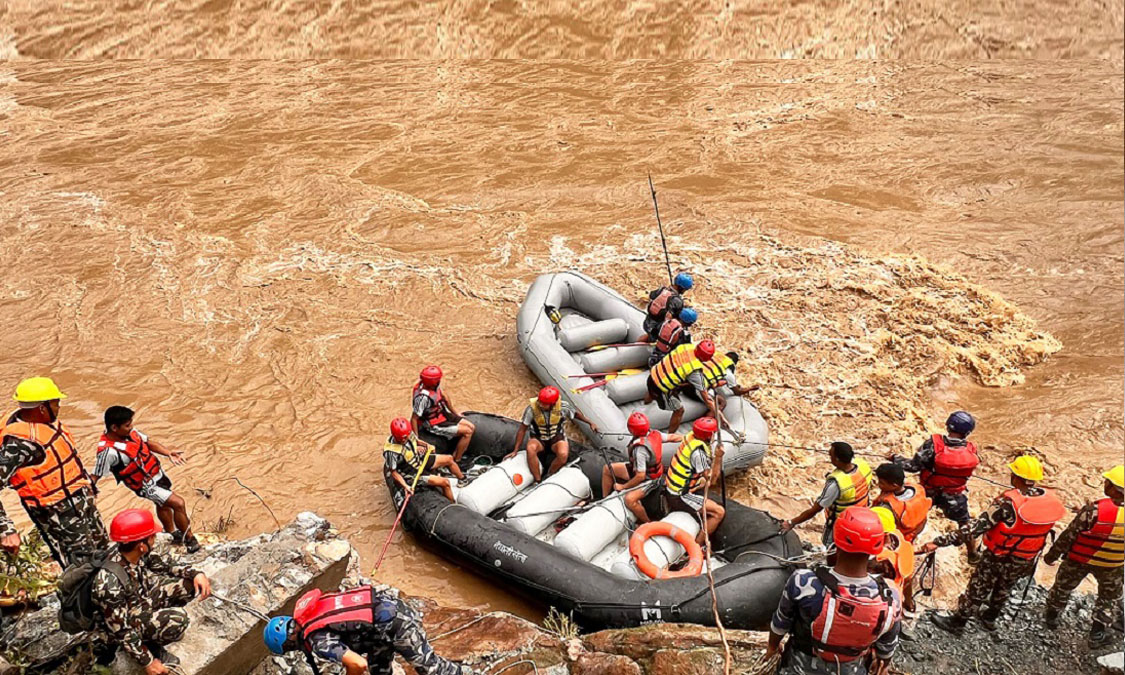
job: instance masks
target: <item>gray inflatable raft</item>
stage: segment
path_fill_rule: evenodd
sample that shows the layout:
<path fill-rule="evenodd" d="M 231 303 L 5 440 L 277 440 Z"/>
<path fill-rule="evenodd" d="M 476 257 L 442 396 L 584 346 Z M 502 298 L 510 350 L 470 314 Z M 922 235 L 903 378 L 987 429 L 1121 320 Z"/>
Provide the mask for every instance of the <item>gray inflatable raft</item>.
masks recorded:
<path fill-rule="evenodd" d="M 578 426 L 594 445 L 624 450 L 630 438 L 625 422 L 632 412 L 639 410 L 647 415 L 654 428 L 665 429 L 670 421 L 671 413 L 660 409 L 655 403 L 644 405 L 649 345 L 597 348 L 601 345 L 637 342 L 643 335 L 644 311 L 631 304 L 622 296 L 594 279 L 575 271 L 542 275 L 533 282 L 520 308 L 517 319 L 517 339 L 522 356 L 529 367 L 544 384 L 556 386 L 567 400 L 598 426 L 598 434 L 582 423 Z M 741 397 L 729 397 L 723 411 L 735 434 L 720 432 L 725 452 L 724 472 L 756 465 L 762 461 L 768 440 L 767 426 L 755 406 Z M 707 412 L 705 405 L 683 396 L 685 412 L 679 433 L 688 433 L 693 420 Z M 581 375 L 619 371 L 632 368 L 641 372 L 616 377 L 603 386 L 575 391 L 601 378 Z M 547 308 L 557 308 L 561 317 L 557 325 L 549 318 Z M 665 463 L 669 461 L 675 448 L 669 445 L 663 454 Z"/>

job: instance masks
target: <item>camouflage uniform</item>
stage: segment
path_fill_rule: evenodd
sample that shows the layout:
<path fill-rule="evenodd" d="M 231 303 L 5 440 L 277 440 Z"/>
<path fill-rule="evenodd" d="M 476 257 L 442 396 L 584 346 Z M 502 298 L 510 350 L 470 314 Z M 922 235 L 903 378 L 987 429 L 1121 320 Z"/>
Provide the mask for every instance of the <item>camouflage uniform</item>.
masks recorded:
<path fill-rule="evenodd" d="M 1092 575 L 1097 582 L 1098 592 L 1093 614 L 1093 621 L 1107 626 L 1114 623 L 1115 608 L 1123 593 L 1123 575 L 1121 567 L 1107 567 L 1078 563 L 1065 558 L 1058 570 L 1055 582 L 1047 599 L 1047 609 L 1062 613 L 1073 591 L 1087 575 Z M 1044 562 L 1051 564 L 1068 553 L 1079 533 L 1092 528 L 1097 521 L 1098 505 L 1094 502 L 1086 505 L 1059 537 L 1044 557 Z"/>
<path fill-rule="evenodd" d="M 339 631 L 328 629 L 318 630 L 308 637 L 308 644 L 313 654 L 332 662 L 340 663 L 345 653 L 349 650 L 364 656 L 368 660 L 369 672 L 373 675 L 390 675 L 395 654 L 399 655 L 421 675 L 473 675 L 472 668 L 456 664 L 437 655 L 429 643 L 422 624 L 420 615 L 400 599 L 396 601 L 396 618 L 387 625 L 359 623 L 353 625 L 345 624 L 344 629 Z"/>
<path fill-rule="evenodd" d="M 104 550 L 110 543 L 90 490 L 84 488 L 77 491 L 70 497 L 50 506 L 40 507 L 25 506 L 25 510 L 40 532 L 54 559 L 64 568 L 85 560 L 99 550 Z M 9 485 L 13 474 L 23 466 L 42 462 L 45 450 L 38 444 L 29 440 L 7 435 L 0 446 L 0 487 Z M 16 527 L 0 505 L 0 537 L 17 532 Z"/>
<path fill-rule="evenodd" d="M 130 583 L 125 586 L 114 573 L 104 568 L 99 570 L 92 585 L 91 596 L 110 642 L 119 645 L 143 667 L 151 663 L 153 649 L 180 640 L 190 620 L 182 607 L 195 596 L 193 580 L 199 572 L 186 566 L 175 564 L 156 554 L 149 554 L 134 565 L 115 553 L 117 562 L 126 570 Z"/>

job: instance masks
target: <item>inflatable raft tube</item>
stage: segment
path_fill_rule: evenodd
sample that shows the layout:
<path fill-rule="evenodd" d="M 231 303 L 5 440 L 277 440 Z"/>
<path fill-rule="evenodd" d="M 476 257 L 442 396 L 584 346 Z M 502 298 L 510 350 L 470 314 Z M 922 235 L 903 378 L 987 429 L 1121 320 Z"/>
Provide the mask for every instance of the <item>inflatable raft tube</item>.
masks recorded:
<path fill-rule="evenodd" d="M 465 458 L 477 466 L 463 484 L 457 503 L 449 503 L 436 490 L 419 489 L 404 512 L 403 524 L 423 545 L 497 583 L 500 587 L 571 614 L 584 630 L 634 626 L 661 621 L 714 624 L 706 575 L 653 581 L 631 569 L 627 549 L 632 519 L 618 520 L 625 511 L 600 495 L 600 474 L 606 458 L 602 452 L 572 441 L 570 464 L 538 486 L 528 486 L 485 514 L 473 509 L 466 495 L 497 490 L 490 476 L 507 475 L 503 459 L 513 445 L 519 422 L 489 414 L 465 413 L 477 428 Z M 711 560 L 721 616 L 726 627 L 765 630 L 792 567 L 779 561 L 802 553 L 796 534 L 780 535 L 778 521 L 766 513 L 728 499 L 727 514 L 711 541 L 715 555 Z M 534 497 L 541 490 L 536 514 L 556 507 L 562 520 L 553 518 L 541 532 L 530 532 L 514 528 L 509 517 L 519 504 Z M 568 490 L 598 503 L 581 513 L 565 510 L 574 497 L 563 495 Z M 405 495 L 389 478 L 386 483 L 396 506 L 400 506 Z M 644 548 L 656 552 L 673 548 L 651 539 Z M 579 472 L 589 483 L 577 490 L 573 480 Z M 620 461 L 619 452 L 607 450 L 610 461 Z M 559 496 L 553 507 L 547 505 L 552 493 Z M 568 477 L 546 486 L 567 471 Z M 440 439 L 426 438 L 443 448 Z M 590 550 L 605 542 L 601 551 Z M 687 514 L 670 514 L 673 519 Z"/>
<path fill-rule="evenodd" d="M 556 386 L 566 399 L 600 428 L 596 434 L 585 425 L 580 425 L 582 432 L 598 447 L 626 448 L 629 436 L 626 425 L 627 417 L 636 410 L 644 411 L 655 428 L 666 428 L 672 414 L 653 404 L 644 405 L 649 345 L 598 348 L 598 346 L 637 342 L 643 335 L 644 312 L 611 289 L 579 272 L 544 274 L 532 283 L 518 313 L 517 322 L 517 339 L 522 356 L 529 367 L 544 384 Z M 722 433 L 725 450 L 724 472 L 760 464 L 764 456 L 768 437 L 766 423 L 754 405 L 742 397 L 730 397 L 723 412 L 736 434 Z M 571 391 L 596 383 L 597 378 L 581 375 L 619 371 L 625 369 L 642 369 L 641 373 L 615 379 L 605 385 L 577 392 Z M 693 420 L 706 412 L 704 405 L 684 397 L 685 413 L 679 432 L 687 433 Z M 548 308 L 556 309 L 561 319 L 556 325 L 549 316 Z M 667 460 L 673 447 L 668 447 L 664 455 Z"/>

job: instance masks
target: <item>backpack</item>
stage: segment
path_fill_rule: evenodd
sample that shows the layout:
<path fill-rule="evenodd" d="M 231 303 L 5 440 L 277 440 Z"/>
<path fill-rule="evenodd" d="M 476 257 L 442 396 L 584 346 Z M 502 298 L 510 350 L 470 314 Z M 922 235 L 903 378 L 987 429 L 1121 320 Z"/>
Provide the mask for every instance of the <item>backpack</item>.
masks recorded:
<path fill-rule="evenodd" d="M 58 582 L 58 595 L 60 602 L 58 618 L 60 628 L 67 633 L 76 634 L 91 630 L 96 624 L 98 613 L 92 598 L 92 586 L 99 570 L 105 569 L 111 572 L 130 593 L 132 589 L 132 582 L 124 568 L 112 558 L 113 550 L 98 552 L 90 559 L 80 564 L 71 566 L 64 571 Z"/>

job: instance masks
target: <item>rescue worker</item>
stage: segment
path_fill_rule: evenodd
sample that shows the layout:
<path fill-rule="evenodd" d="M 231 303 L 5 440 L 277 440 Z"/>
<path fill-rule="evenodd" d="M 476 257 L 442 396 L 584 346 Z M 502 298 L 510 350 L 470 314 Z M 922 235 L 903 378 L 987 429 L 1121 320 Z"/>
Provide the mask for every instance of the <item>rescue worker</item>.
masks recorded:
<path fill-rule="evenodd" d="M 646 523 L 650 521 L 642 501 L 645 496 L 650 493 L 651 489 L 635 489 L 646 481 L 652 481 L 651 486 L 660 485 L 655 482 L 664 476 L 662 457 L 663 444 L 667 442 L 681 442 L 683 437 L 678 434 L 667 434 L 651 429 L 649 420 L 645 414 L 638 411 L 631 414 L 627 421 L 627 427 L 632 437 L 627 446 L 628 461 L 612 463 L 602 469 L 602 495 L 607 496 L 613 491 L 625 492 L 624 504 L 634 515 L 639 523 Z"/>
<path fill-rule="evenodd" d="M 970 517 L 967 495 L 967 483 L 979 462 L 978 450 L 975 444 L 966 439 L 975 429 L 975 420 L 967 411 L 956 411 L 947 418 L 945 435 L 935 434 L 925 441 L 913 457 L 908 459 L 892 454 L 886 458 L 901 466 L 907 472 L 920 474 L 920 481 L 928 496 L 947 518 L 955 522 L 964 536 L 968 537 Z M 973 564 L 980 558 L 972 537 L 963 540 L 969 563 Z"/>
<path fill-rule="evenodd" d="M 711 360 L 704 363 L 703 375 L 705 387 L 715 397 L 717 409 L 721 410 L 725 409 L 726 400 L 732 397 L 745 395 L 756 388 L 740 386 L 737 380 L 735 370 L 740 358 L 737 352 L 731 351 L 724 354 L 715 354 Z M 696 394 L 694 389 L 688 389 L 686 393 L 694 398 Z"/>
<path fill-rule="evenodd" d="M 190 621 L 183 607 L 193 598 L 206 599 L 211 593 L 210 580 L 201 572 L 172 562 L 152 553 L 156 534 L 162 530 L 149 511 L 141 509 L 127 509 L 115 516 L 110 525 L 110 537 L 118 546 L 111 556 L 112 564 L 104 564 L 95 574 L 89 593 L 98 621 L 105 630 L 111 644 L 119 646 L 142 667 L 147 675 L 163 675 L 170 672 L 167 666 L 177 664 L 178 660 L 167 652 L 163 647 L 181 639 Z"/>
<path fill-rule="evenodd" d="M 715 351 L 715 344 L 710 340 L 704 340 L 696 345 L 686 344 L 676 347 L 650 370 L 647 380 L 647 392 L 643 403 L 648 404 L 656 401 L 659 408 L 672 413 L 668 429 L 668 433 L 675 433 L 684 415 L 683 403 L 680 397 L 680 391 L 693 387 L 699 398 L 708 406 L 708 414 L 718 419 L 719 412 L 711 395 L 707 390 L 702 372 L 705 364 L 713 358 Z"/>
<path fill-rule="evenodd" d="M 986 551 L 972 573 L 967 589 L 959 598 L 956 609 L 952 614 L 933 616 L 933 623 L 946 631 L 959 634 L 977 608 L 986 605 L 979 614 L 980 623 L 986 630 L 993 631 L 1014 586 L 1018 581 L 1033 574 L 1040 553 L 1054 524 L 1066 514 L 1066 508 L 1052 490 L 1036 486 L 1043 477 L 1042 465 L 1036 457 L 1024 454 L 1010 463 L 1012 489 L 1006 491 L 966 528 L 973 537 L 983 534 Z M 962 532 L 954 532 L 938 538 L 915 551 L 922 554 L 930 553 L 939 547 L 953 545 L 963 540 Z"/>
<path fill-rule="evenodd" d="M 913 577 L 916 565 L 916 556 L 912 544 L 898 528 L 894 513 L 885 504 L 871 508 L 879 518 L 883 526 L 885 534 L 884 549 L 873 560 L 870 567 L 871 571 L 882 575 L 892 583 L 902 594 L 903 611 L 900 634 L 903 638 L 913 639 L 913 625 L 917 615 L 913 595 Z"/>
<path fill-rule="evenodd" d="M 521 423 L 516 436 L 514 449 L 506 458 L 515 456 L 519 451 L 530 429 L 530 434 L 526 446 L 529 469 L 535 482 L 540 482 L 543 477 L 541 465 L 538 456 L 544 449 L 549 449 L 556 455 L 546 474 L 548 476 L 554 474 L 565 464 L 569 457 L 569 445 L 564 432 L 564 423 L 568 420 L 575 420 L 586 423 L 594 433 L 599 427 L 566 402 L 560 400 L 560 392 L 556 387 L 548 386 L 542 388 L 536 397 L 530 399 L 521 419 Z"/>
<path fill-rule="evenodd" d="M 868 507 L 874 478 L 870 466 L 862 459 L 855 457 L 855 451 L 849 443 L 837 441 L 831 444 L 829 450 L 829 459 L 835 469 L 826 476 L 825 485 L 820 495 L 810 507 L 792 519 L 783 521 L 780 526 L 781 532 L 785 533 L 814 517 L 818 513 L 824 510 L 826 519 L 822 542 L 827 547 L 834 539 L 832 530 L 837 519 L 844 511 L 854 506 Z"/>
<path fill-rule="evenodd" d="M 872 506 L 885 505 L 893 515 L 897 529 L 909 542 L 913 542 L 926 526 L 932 502 L 921 487 L 905 480 L 905 473 L 901 466 L 893 463 L 886 463 L 878 466 L 875 471 L 876 482 L 880 492 L 872 501 Z"/>
<path fill-rule="evenodd" d="M 1125 466 L 1118 465 L 1103 474 L 1105 497 L 1085 505 L 1044 556 L 1043 561 L 1048 565 L 1053 565 L 1065 555 L 1046 603 L 1045 622 L 1049 628 L 1057 628 L 1060 613 L 1064 610 L 1071 594 L 1081 581 L 1091 574 L 1097 582 L 1098 591 L 1089 638 L 1091 649 L 1106 644 L 1109 637 L 1108 628 L 1113 622 L 1115 610 L 1122 598 L 1123 576 L 1122 571 L 1125 558 L 1125 507 Z"/>
<path fill-rule="evenodd" d="M 696 542 L 703 546 L 705 541 L 704 532 L 709 538 L 721 523 L 725 515 L 724 507 L 709 497 L 704 500 L 704 492 L 708 484 L 716 484 L 721 480 L 724 451 L 717 441 L 718 424 L 714 417 L 705 416 L 695 420 L 690 433 L 683 439 L 664 476 L 664 502 L 665 512 L 682 511 L 693 515 L 706 525 L 696 536 Z"/>
<path fill-rule="evenodd" d="M 412 414 L 411 425 L 416 434 L 421 430 L 448 441 L 453 447 L 452 455 L 455 461 L 459 461 L 469 446 L 475 429 L 474 424 L 460 415 L 452 405 L 449 397 L 441 386 L 443 375 L 441 368 L 435 365 L 428 365 L 421 371 L 419 379 L 412 390 Z"/>
<path fill-rule="evenodd" d="M 649 340 L 654 341 L 661 325 L 668 316 L 678 314 L 684 306 L 683 301 L 683 294 L 692 288 L 694 284 L 691 274 L 686 272 L 680 272 L 674 277 L 672 286 L 664 286 L 649 293 L 646 311 L 646 316 L 643 322 L 643 328 Z"/>
<path fill-rule="evenodd" d="M 785 635 L 791 635 L 782 654 L 777 675 L 881 675 L 887 672 L 899 640 L 901 593 L 879 575 L 871 575 L 868 570 L 869 561 L 885 548 L 884 529 L 877 515 L 867 508 L 855 506 L 841 515 L 832 534 L 837 552 L 832 568 L 798 569 L 792 573 L 783 591 L 779 605 L 772 618 L 766 656 L 767 661 L 776 655 Z"/>
<path fill-rule="evenodd" d="M 675 315 L 671 315 L 661 324 L 654 339 L 654 345 L 648 360 L 648 367 L 652 368 L 663 358 L 676 347 L 685 344 L 692 343 L 691 333 L 686 330 L 698 320 L 698 312 L 690 307 L 685 307 Z"/>
<path fill-rule="evenodd" d="M 90 480 L 95 488 L 100 478 L 112 473 L 119 484 L 123 483 L 138 496 L 153 502 L 164 531 L 171 532 L 175 544 L 184 544 L 189 554 L 200 550 L 200 544 L 191 531 L 191 524 L 184 498 L 173 492 L 171 480 L 164 472 L 156 455 L 169 457 L 174 465 L 184 464 L 183 452 L 170 450 L 133 427 L 134 411 L 124 406 L 110 406 L 104 413 L 105 430 L 98 442 L 94 472 Z"/>
<path fill-rule="evenodd" d="M 105 529 L 94 502 L 93 489 L 70 433 L 59 419 L 60 401 L 66 397 L 49 377 L 32 377 L 19 382 L 14 397 L 20 408 L 8 416 L 0 436 L 0 486 L 7 485 L 15 489 L 28 515 L 39 531 L 53 558 L 64 568 L 86 559 L 109 544 Z M 0 549 L 16 554 L 21 544 L 21 538 L 10 518 L 0 505 Z"/>
<path fill-rule="evenodd" d="M 409 421 L 402 416 L 392 420 L 390 426 L 390 435 L 384 445 L 384 475 L 389 477 L 408 494 L 412 493 L 411 485 L 419 474 L 419 484 L 439 489 L 450 502 L 455 501 L 451 482 L 443 476 L 427 475 L 427 473 L 439 469 L 447 469 L 459 480 L 463 479 L 464 475 L 451 455 L 431 453 L 423 465 L 428 446 L 417 437 Z"/>
<path fill-rule="evenodd" d="M 299 650 L 305 654 L 315 672 L 319 672 L 315 664 L 314 656 L 326 661 L 343 665 L 346 675 L 391 675 L 395 653 L 401 656 L 420 675 L 473 675 L 473 670 L 467 666 L 456 664 L 437 655 L 429 643 L 419 613 L 402 600 L 388 593 L 380 593 L 369 585 L 349 591 L 329 594 L 314 589 L 298 599 L 293 616 L 280 616 L 270 619 L 263 632 L 265 646 L 276 655 Z"/>

